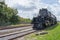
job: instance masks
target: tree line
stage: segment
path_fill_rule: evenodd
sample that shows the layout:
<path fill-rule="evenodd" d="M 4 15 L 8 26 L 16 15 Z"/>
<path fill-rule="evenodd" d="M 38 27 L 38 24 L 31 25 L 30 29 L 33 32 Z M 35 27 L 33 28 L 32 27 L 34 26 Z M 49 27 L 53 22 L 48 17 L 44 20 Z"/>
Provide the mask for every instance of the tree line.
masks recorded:
<path fill-rule="evenodd" d="M 11 8 L 7 6 L 4 2 L 0 2 L 0 26 L 2 26 L 3 24 L 3 26 L 7 25 L 18 24 L 23 22 L 24 23 L 30 23 L 32 21 L 30 19 L 26 19 L 22 18 L 16 14 L 18 14 L 18 13 L 17 9 Z"/>

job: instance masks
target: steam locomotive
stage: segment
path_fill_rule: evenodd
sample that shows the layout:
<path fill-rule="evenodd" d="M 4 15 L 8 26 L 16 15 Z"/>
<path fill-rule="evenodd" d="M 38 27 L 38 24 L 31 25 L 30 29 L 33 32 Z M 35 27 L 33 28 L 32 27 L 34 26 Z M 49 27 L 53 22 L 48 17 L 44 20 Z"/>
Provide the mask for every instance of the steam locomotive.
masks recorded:
<path fill-rule="evenodd" d="M 37 17 L 33 17 L 32 23 L 33 25 L 33 30 L 41 30 L 46 28 L 50 26 L 56 25 L 57 24 L 57 20 L 55 16 L 56 15 L 54 15 L 49 11 L 46 9 L 43 8 L 39 10 L 39 15 Z"/>

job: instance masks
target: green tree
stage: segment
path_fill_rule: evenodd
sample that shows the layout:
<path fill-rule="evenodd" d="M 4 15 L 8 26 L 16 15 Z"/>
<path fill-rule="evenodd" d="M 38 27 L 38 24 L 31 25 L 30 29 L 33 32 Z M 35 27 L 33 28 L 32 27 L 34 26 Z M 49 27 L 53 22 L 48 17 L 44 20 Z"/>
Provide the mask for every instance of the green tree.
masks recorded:
<path fill-rule="evenodd" d="M 3 25 L 5 25 L 16 24 L 21 21 L 18 20 L 20 20 L 19 16 L 16 14 L 18 13 L 17 9 L 15 9 L 8 7 L 7 6 L 5 3 L 0 3 L 0 26 Z"/>

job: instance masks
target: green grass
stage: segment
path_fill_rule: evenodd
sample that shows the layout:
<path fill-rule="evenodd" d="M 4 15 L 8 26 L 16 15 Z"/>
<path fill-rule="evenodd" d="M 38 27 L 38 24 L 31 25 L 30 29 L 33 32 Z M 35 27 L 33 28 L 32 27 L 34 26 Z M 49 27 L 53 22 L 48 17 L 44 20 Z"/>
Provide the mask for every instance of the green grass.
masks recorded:
<path fill-rule="evenodd" d="M 29 35 L 24 38 L 27 40 L 60 40 L 60 23 L 56 24 L 58 25 L 45 29 L 46 30 L 43 30 L 48 32 L 48 34 L 40 35 L 36 36 L 34 33 Z"/>

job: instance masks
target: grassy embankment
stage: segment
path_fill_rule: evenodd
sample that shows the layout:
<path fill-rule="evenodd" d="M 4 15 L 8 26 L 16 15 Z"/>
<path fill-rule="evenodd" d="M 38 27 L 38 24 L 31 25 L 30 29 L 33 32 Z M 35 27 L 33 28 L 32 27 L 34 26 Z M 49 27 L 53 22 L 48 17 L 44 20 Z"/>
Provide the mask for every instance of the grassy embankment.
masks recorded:
<path fill-rule="evenodd" d="M 56 24 L 58 25 L 48 28 L 45 30 L 43 30 L 48 32 L 48 34 L 40 35 L 36 36 L 34 33 L 29 35 L 24 38 L 27 40 L 60 40 L 60 23 Z"/>

